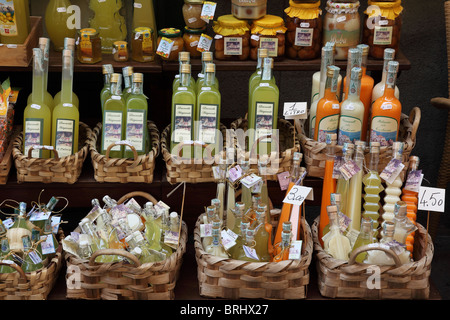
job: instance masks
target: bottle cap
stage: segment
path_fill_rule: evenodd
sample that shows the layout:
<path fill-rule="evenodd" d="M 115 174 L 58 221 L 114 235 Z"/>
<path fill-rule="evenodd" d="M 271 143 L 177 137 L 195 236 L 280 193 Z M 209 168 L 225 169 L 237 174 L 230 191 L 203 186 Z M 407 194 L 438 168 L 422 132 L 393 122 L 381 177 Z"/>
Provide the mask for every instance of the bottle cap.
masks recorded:
<path fill-rule="evenodd" d="M 215 198 L 211 200 L 211 205 L 215 207 L 215 208 L 220 207 L 221 203 L 220 199 L 216 198 Z"/>
<path fill-rule="evenodd" d="M 364 56 L 368 55 L 369 51 L 369 46 L 366 44 L 361 44 L 357 45 L 357 48 L 361 50 L 362 55 Z"/>
<path fill-rule="evenodd" d="M 393 73 L 397 73 L 399 66 L 399 62 L 395 61 L 389 61 L 388 66 L 388 72 Z"/>
<path fill-rule="evenodd" d="M 400 218 L 406 217 L 407 213 L 407 206 L 406 202 L 402 201 L 398 201 L 395 205 L 395 207 L 394 211 L 396 216 Z"/>
<path fill-rule="evenodd" d="M 179 61 L 182 62 L 189 62 L 190 60 L 190 53 L 187 51 L 183 51 L 179 52 Z"/>
<path fill-rule="evenodd" d="M 371 232 L 373 229 L 373 222 L 372 218 L 368 217 L 363 217 L 361 221 L 361 231 L 367 232 Z"/>
<path fill-rule="evenodd" d="M 292 223 L 289 221 L 285 221 L 287 222 L 283 222 L 282 226 L 282 230 L 285 231 L 286 231 L 290 232 L 292 229 Z"/>
<path fill-rule="evenodd" d="M 331 201 L 332 206 L 333 205 L 337 205 L 336 206 L 340 204 L 341 200 L 341 194 L 337 193 L 331 193 L 330 197 Z"/>
<path fill-rule="evenodd" d="M 132 76 L 132 81 L 135 82 L 142 83 L 143 81 L 143 74 L 141 73 L 133 73 Z"/>
<path fill-rule="evenodd" d="M 410 156 L 409 161 L 409 166 L 411 170 L 416 170 L 418 169 L 420 160 L 418 156 Z"/>
<path fill-rule="evenodd" d="M 45 37 L 40 37 L 39 40 L 39 46 L 45 46 L 50 45 L 50 39 Z"/>
<path fill-rule="evenodd" d="M 180 69 L 181 73 L 185 73 L 186 74 L 191 73 L 191 65 L 187 63 L 186 64 L 182 64 Z"/>
<path fill-rule="evenodd" d="M 337 141 L 337 134 L 335 133 L 331 133 L 333 134 L 327 134 L 326 137 L 326 144 L 331 145 L 336 145 Z"/>
<path fill-rule="evenodd" d="M 102 73 L 105 74 L 112 74 L 114 72 L 113 65 L 111 64 L 104 64 L 106 65 L 102 65 Z"/>
<path fill-rule="evenodd" d="M 403 154 L 403 150 L 404 146 L 403 142 L 395 141 L 397 142 L 393 142 L 392 148 L 393 150 L 393 154 L 395 158 L 396 155 L 400 155 L 399 156 Z"/>
<path fill-rule="evenodd" d="M 210 51 L 203 51 L 202 54 L 202 61 L 213 61 L 213 53 Z"/>
<path fill-rule="evenodd" d="M 207 63 L 206 66 L 205 72 L 207 72 L 211 73 L 215 72 L 215 64 L 211 63 Z"/>
<path fill-rule="evenodd" d="M 281 237 L 283 242 L 285 243 L 290 242 L 291 238 L 291 232 L 282 231 Z"/>
<path fill-rule="evenodd" d="M 331 206 L 327 206 L 327 212 L 330 220 L 334 220 L 337 216 L 337 211 L 338 213 L 337 206 L 335 205 L 329 205 Z"/>
<path fill-rule="evenodd" d="M 384 59 L 387 60 L 393 60 L 395 57 L 395 49 L 390 48 L 386 48 L 384 51 Z"/>
<path fill-rule="evenodd" d="M 123 66 L 122 71 L 124 77 L 129 76 L 131 76 L 133 73 L 133 67 L 129 66 L 125 67 L 124 68 Z"/>
<path fill-rule="evenodd" d="M 64 39 L 64 48 L 70 48 L 68 47 L 72 48 L 74 47 L 76 42 L 74 38 L 66 37 Z"/>
<path fill-rule="evenodd" d="M 385 236 L 392 237 L 394 233 L 395 229 L 395 225 L 394 222 L 390 221 L 385 221 L 384 224 L 384 232 Z"/>
<path fill-rule="evenodd" d="M 362 69 L 358 67 L 354 67 L 353 69 L 352 67 L 351 74 L 351 80 L 360 80 L 362 77 Z"/>
<path fill-rule="evenodd" d="M 110 81 L 116 83 L 118 83 L 120 78 L 121 78 L 121 74 L 117 73 L 113 73 L 112 72 Z"/>

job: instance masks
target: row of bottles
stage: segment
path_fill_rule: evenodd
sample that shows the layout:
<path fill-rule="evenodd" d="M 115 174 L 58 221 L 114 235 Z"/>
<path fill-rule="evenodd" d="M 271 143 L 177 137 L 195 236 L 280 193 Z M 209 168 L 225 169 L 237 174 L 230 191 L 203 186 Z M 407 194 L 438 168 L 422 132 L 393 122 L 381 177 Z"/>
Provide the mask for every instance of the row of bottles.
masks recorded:
<path fill-rule="evenodd" d="M 106 154 L 107 149 L 113 144 L 125 140 L 134 147 L 138 155 L 148 154 L 151 143 L 147 125 L 148 111 L 148 105 L 147 98 L 143 92 L 143 88 L 144 74 L 133 72 L 133 67 L 129 66 L 122 69 L 122 74 L 114 72 L 114 68 L 110 63 L 102 66 L 104 78 L 104 85 L 100 93 L 100 98 L 102 114 L 102 119 L 101 154 Z M 109 155 L 112 158 L 133 158 L 134 154 L 129 145 L 116 145 L 111 148 Z M 124 82 L 124 88 L 122 88 L 122 82 Z"/>

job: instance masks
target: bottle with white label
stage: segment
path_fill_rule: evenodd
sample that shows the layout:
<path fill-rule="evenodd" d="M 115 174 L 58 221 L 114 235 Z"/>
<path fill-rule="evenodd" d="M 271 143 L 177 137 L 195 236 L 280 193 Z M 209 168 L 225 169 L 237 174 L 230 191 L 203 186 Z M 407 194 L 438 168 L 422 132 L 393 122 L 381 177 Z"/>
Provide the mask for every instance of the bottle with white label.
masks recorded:
<path fill-rule="evenodd" d="M 373 105 L 374 102 L 384 94 L 387 77 L 388 70 L 388 66 L 389 62 L 394 60 L 395 56 L 395 49 L 387 48 L 384 51 L 384 63 L 383 67 L 382 78 L 380 82 L 375 85 L 373 89 L 372 94 L 371 104 Z M 395 90 L 395 96 L 398 100 L 400 95 L 398 87 L 396 85 Z"/>
<path fill-rule="evenodd" d="M 386 182 L 383 210 L 385 212 L 381 215 L 384 221 L 393 221 L 395 214 L 394 215 L 395 206 L 398 201 L 401 201 L 400 197 L 402 192 L 401 191 L 401 186 L 404 184 L 399 174 L 392 183 Z M 395 142 L 392 147 L 393 155 L 393 159 L 402 160 L 403 146 L 403 142 Z"/>
<path fill-rule="evenodd" d="M 72 93 L 73 83 L 73 56 L 71 50 L 63 50 L 63 63 L 61 89 L 61 102 L 54 108 L 52 118 L 52 144 L 60 158 L 72 155 L 78 151 L 79 125 L 79 112 L 77 107 L 73 103 L 73 97 Z"/>
<path fill-rule="evenodd" d="M 23 152 L 26 157 L 31 146 L 44 145 L 50 146 L 51 142 L 51 138 L 52 116 L 50 108 L 44 103 L 44 72 L 43 65 L 42 50 L 38 48 L 33 48 L 33 70 L 32 93 L 33 97 L 31 101 L 24 110 L 24 130 L 23 134 L 24 146 Z M 37 158 L 50 158 L 50 151 L 42 149 L 33 149 L 32 153 L 32 157 Z"/>
<path fill-rule="evenodd" d="M 125 101 L 123 100 L 122 93 L 122 75 L 118 73 L 113 73 L 111 76 L 111 94 L 104 103 L 101 148 L 101 154 L 105 155 L 109 146 L 123 140 L 125 131 L 126 111 Z M 117 145 L 110 149 L 109 158 L 123 158 L 123 146 Z"/>
<path fill-rule="evenodd" d="M 362 73 L 361 68 L 353 68 L 351 72 L 351 80 L 350 82 L 348 98 L 344 101 L 341 104 L 338 139 L 338 144 L 342 145 L 347 142 L 353 143 L 356 141 L 361 139 L 362 135 L 364 116 L 364 105 L 360 98 L 360 93 Z"/>
<path fill-rule="evenodd" d="M 143 73 L 133 73 L 132 78 L 132 84 L 131 91 L 126 101 L 126 117 L 125 140 L 132 144 L 136 150 L 138 155 L 144 155 L 147 151 L 147 146 L 150 145 L 149 134 L 147 128 L 147 121 L 148 107 L 147 98 L 143 93 Z M 125 146 L 124 154 L 124 158 L 133 158 L 133 152 L 130 147 Z"/>

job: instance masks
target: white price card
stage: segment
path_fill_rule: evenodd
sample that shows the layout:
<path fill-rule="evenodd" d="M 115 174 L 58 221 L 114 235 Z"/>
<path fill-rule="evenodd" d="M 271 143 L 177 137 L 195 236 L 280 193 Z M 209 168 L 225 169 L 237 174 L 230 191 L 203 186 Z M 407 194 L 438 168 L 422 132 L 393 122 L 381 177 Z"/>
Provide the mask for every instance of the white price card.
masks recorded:
<path fill-rule="evenodd" d="M 284 103 L 283 116 L 287 119 L 307 119 L 307 103 L 305 102 L 286 102 Z"/>
<path fill-rule="evenodd" d="M 313 189 L 309 187 L 294 185 L 286 196 L 282 202 L 300 206 L 306 199 L 309 200 L 313 200 Z"/>
<path fill-rule="evenodd" d="M 421 186 L 419 190 L 418 205 L 418 210 L 430 211 L 437 212 L 445 212 L 445 189 L 436 188 L 428 187 L 423 187 Z"/>

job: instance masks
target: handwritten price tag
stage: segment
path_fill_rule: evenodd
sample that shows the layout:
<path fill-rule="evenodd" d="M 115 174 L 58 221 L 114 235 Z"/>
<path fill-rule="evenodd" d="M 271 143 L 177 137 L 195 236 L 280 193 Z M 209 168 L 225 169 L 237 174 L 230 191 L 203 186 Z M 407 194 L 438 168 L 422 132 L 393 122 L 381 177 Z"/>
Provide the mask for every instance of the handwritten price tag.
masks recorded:
<path fill-rule="evenodd" d="M 437 212 L 445 212 L 445 189 L 434 188 L 428 187 L 420 187 L 419 192 L 419 197 L 418 210 L 430 211 Z"/>
<path fill-rule="evenodd" d="M 313 195 L 312 188 L 301 186 L 294 185 L 286 196 L 282 202 L 300 206 L 306 199 L 311 200 L 313 200 Z"/>
<path fill-rule="evenodd" d="M 307 103 L 305 102 L 286 102 L 284 103 L 283 116 L 287 119 L 307 119 L 307 111 L 306 113 L 307 107 Z"/>

